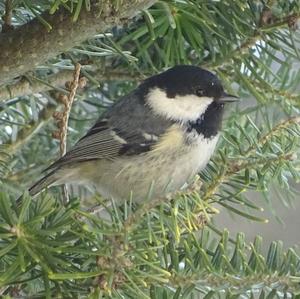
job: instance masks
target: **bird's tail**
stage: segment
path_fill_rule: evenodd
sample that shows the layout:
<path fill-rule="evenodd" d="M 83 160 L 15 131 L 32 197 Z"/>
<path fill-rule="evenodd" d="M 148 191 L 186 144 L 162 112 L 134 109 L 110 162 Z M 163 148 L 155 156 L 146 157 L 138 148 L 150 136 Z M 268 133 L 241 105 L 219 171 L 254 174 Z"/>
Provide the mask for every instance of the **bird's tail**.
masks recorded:
<path fill-rule="evenodd" d="M 54 170 L 43 177 L 31 186 L 28 190 L 30 195 L 33 196 L 37 195 L 39 193 L 47 187 L 51 185 L 57 180 L 57 176 L 55 175 L 56 171 L 56 169 Z"/>
<path fill-rule="evenodd" d="M 56 171 L 56 169 L 55 169 L 43 177 L 31 186 L 28 190 L 30 196 L 35 196 L 47 187 L 51 185 L 57 180 L 57 176 L 55 175 Z M 21 203 L 23 195 L 17 199 L 16 203 L 19 204 Z"/>

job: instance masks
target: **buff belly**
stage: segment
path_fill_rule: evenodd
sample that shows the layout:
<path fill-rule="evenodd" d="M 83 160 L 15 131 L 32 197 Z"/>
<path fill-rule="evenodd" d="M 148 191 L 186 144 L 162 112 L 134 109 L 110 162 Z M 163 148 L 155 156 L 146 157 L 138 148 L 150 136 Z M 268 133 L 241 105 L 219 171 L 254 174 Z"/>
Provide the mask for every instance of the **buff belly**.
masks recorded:
<path fill-rule="evenodd" d="M 163 196 L 166 193 L 178 190 L 198 172 L 204 168 L 208 162 L 215 148 L 218 139 L 218 135 L 210 139 L 205 139 L 199 135 L 190 145 L 173 140 L 173 144 L 167 144 L 167 141 L 156 148 L 152 151 L 135 157 L 120 158 L 113 161 L 104 161 L 102 160 L 84 163 L 85 170 L 81 169 L 81 173 L 87 174 L 86 181 L 92 181 L 98 192 L 108 199 L 112 197 L 119 202 L 132 196 L 134 201 L 141 201 L 151 197 Z"/>

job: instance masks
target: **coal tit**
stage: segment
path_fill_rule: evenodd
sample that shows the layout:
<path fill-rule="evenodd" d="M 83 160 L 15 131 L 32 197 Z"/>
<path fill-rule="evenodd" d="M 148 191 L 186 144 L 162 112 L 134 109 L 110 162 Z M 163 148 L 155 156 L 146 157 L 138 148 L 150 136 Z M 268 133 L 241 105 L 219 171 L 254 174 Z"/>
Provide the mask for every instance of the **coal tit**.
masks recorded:
<path fill-rule="evenodd" d="M 113 198 L 117 200 L 126 200 L 131 195 L 136 202 L 151 197 L 162 196 L 166 193 L 178 190 L 191 178 L 205 167 L 212 155 L 216 146 L 219 135 L 225 103 L 234 101 L 235 97 L 226 94 L 218 78 L 210 72 L 196 66 L 180 65 L 147 79 L 142 84 L 120 100 L 104 113 L 91 129 L 61 158 L 47 168 L 48 174 L 41 179 L 30 188 L 29 192 L 32 196 L 49 186 L 70 183 L 94 185 L 98 192 L 106 198 Z"/>

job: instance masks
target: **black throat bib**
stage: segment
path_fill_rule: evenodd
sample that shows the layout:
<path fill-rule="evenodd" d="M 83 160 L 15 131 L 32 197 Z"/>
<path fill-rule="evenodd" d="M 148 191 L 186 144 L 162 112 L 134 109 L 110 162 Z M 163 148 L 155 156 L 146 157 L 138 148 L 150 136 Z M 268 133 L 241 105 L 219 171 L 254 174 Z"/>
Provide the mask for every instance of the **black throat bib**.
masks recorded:
<path fill-rule="evenodd" d="M 190 132 L 195 129 L 198 134 L 202 134 L 205 138 L 211 138 L 217 135 L 221 128 L 222 121 L 224 109 L 224 104 L 222 103 L 218 103 L 214 101 L 208 107 L 203 115 L 195 121 L 191 122 L 188 123 L 188 126 L 187 131 Z"/>

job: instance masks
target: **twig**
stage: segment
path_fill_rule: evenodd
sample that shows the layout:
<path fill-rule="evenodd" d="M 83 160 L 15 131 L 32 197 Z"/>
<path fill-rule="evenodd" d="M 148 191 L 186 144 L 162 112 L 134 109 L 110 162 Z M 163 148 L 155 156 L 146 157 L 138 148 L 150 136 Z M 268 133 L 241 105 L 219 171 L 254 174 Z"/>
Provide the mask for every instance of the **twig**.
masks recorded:
<path fill-rule="evenodd" d="M 228 290 L 229 284 L 232 289 L 251 289 L 262 290 L 267 287 L 273 290 L 273 286 L 276 285 L 276 288 L 285 290 L 285 292 L 290 292 L 292 293 L 299 289 L 297 282 L 289 275 L 282 275 L 277 272 L 270 274 L 266 273 L 262 275 L 254 272 L 253 274 L 244 276 L 240 275 L 233 275 L 225 272 L 224 274 L 218 275 L 203 271 L 199 276 L 187 273 L 186 272 L 184 276 L 174 273 L 170 279 L 168 284 L 171 288 L 175 289 L 184 285 L 195 285 L 201 289 L 201 286 L 213 289 L 224 290 Z"/>
<path fill-rule="evenodd" d="M 64 86 L 66 81 L 71 81 L 73 76 L 73 71 L 69 70 L 63 70 L 56 73 L 52 74 L 45 78 L 29 77 L 30 81 L 25 77 L 13 84 L 2 87 L 0 87 L 0 102 L 21 96 L 30 95 L 30 94 L 39 93 L 51 90 L 59 89 Z M 101 82 L 114 81 L 138 81 L 143 79 L 140 74 L 121 69 L 115 70 L 106 70 L 96 69 L 92 71 L 93 78 L 97 81 Z"/>
<path fill-rule="evenodd" d="M 5 5 L 5 13 L 2 18 L 3 18 L 4 23 L 2 27 L 2 32 L 4 33 L 13 30 L 12 21 L 11 23 L 12 15 L 12 11 L 13 5 L 12 0 L 6 0 Z"/>
<path fill-rule="evenodd" d="M 233 175 L 251 166 L 253 162 L 246 160 L 241 161 L 237 160 L 230 164 L 225 164 L 223 173 L 208 187 L 202 200 L 209 200 L 218 190 L 221 184 L 225 182 Z M 300 124 L 300 117 L 293 117 L 278 124 L 270 131 L 265 135 L 260 138 L 257 142 L 255 146 L 253 145 L 248 148 L 243 154 L 244 158 L 249 156 L 252 152 L 256 150 L 256 146 L 259 145 L 263 146 L 269 139 L 277 134 L 280 130 L 284 129 L 293 124 Z M 273 160 L 277 161 L 281 160 L 290 161 L 295 159 L 295 155 L 291 153 L 285 153 L 278 156 L 269 160 L 269 161 Z M 257 163 L 260 164 L 262 163 Z"/>
<path fill-rule="evenodd" d="M 259 40 L 263 40 L 264 35 L 263 33 L 277 28 L 281 28 L 285 26 L 292 27 L 297 21 L 300 17 L 300 13 L 295 13 L 283 17 L 283 18 L 276 20 L 276 22 L 271 21 L 271 24 L 262 24 L 253 30 L 253 34 L 245 39 L 239 47 L 230 52 L 225 57 L 220 54 L 214 62 L 208 61 L 204 62 L 201 66 L 214 70 L 219 69 L 230 64 L 232 64 L 232 60 L 236 58 L 243 58 L 243 55 L 250 55 L 249 49 Z"/>
<path fill-rule="evenodd" d="M 278 88 L 266 84 L 254 79 L 248 78 L 249 82 L 260 92 L 265 94 L 270 93 L 274 95 L 283 97 L 287 100 L 288 100 L 293 104 L 295 105 L 300 104 L 300 95 L 298 92 L 297 94 L 286 90 L 282 90 Z"/>
<path fill-rule="evenodd" d="M 260 138 L 256 144 L 254 144 L 247 149 L 243 154 L 244 157 L 248 157 L 251 152 L 255 150 L 256 150 L 257 145 L 263 146 L 269 139 L 273 137 L 283 129 L 285 129 L 294 124 L 300 124 L 300 117 L 292 117 L 279 123 L 266 134 Z"/>
<path fill-rule="evenodd" d="M 86 212 L 93 215 L 94 214 L 96 214 L 100 212 L 105 208 L 102 203 L 97 203 L 99 204 L 94 205 L 86 210 Z"/>
<path fill-rule="evenodd" d="M 66 154 L 67 144 L 67 136 L 68 122 L 71 109 L 76 93 L 77 89 L 79 85 L 79 79 L 81 67 L 80 63 L 76 63 L 73 75 L 73 79 L 70 83 L 69 80 L 66 84 L 70 92 L 68 96 L 64 95 L 61 96 L 61 99 L 64 105 L 64 109 L 63 112 L 55 112 L 53 115 L 54 118 L 58 120 L 59 130 L 54 132 L 53 137 L 60 139 L 60 155 L 61 157 Z M 67 189 L 65 184 L 63 186 L 63 200 L 65 205 L 68 201 L 68 197 L 69 198 Z"/>
<path fill-rule="evenodd" d="M 10 286 L 3 286 L 5 287 L 1 287 L 0 290 L 0 295 L 2 296 L 4 293 Z"/>
<path fill-rule="evenodd" d="M 17 182 L 24 181 L 25 177 L 26 179 L 28 178 L 28 174 L 32 172 L 34 169 L 34 171 L 37 170 L 37 165 L 35 164 L 30 164 L 30 165 L 17 171 L 13 172 L 11 171 L 5 174 L 3 178 L 8 180 L 12 182 Z M 51 160 L 45 160 L 43 165 L 50 165 L 51 162 L 53 162 L 52 158 Z M 41 170 L 43 170 L 43 168 L 46 168 L 46 166 L 41 166 L 42 169 Z"/>
<path fill-rule="evenodd" d="M 25 77 L 24 77 L 15 83 L 10 85 L 4 86 L 0 88 L 0 102 L 21 96 L 24 96 L 32 94 L 37 93 L 45 92 L 50 90 L 54 90 L 63 86 L 66 81 L 71 81 L 73 72 L 74 71 L 64 70 L 54 74 L 50 75 L 43 80 L 35 77 L 30 77 L 30 81 Z"/>
<path fill-rule="evenodd" d="M 70 111 L 73 103 L 78 86 L 79 82 L 79 78 L 81 67 L 81 66 L 78 62 L 75 66 L 74 74 L 73 76 L 73 80 L 70 85 L 70 93 L 68 97 L 67 101 L 64 102 L 65 108 L 63 114 L 61 131 L 61 135 L 60 152 L 61 156 L 65 155 L 66 151 L 67 137 L 67 130 Z"/>
<path fill-rule="evenodd" d="M 33 122 L 30 124 L 26 126 L 21 130 L 18 132 L 17 139 L 14 141 L 7 143 L 5 149 L 10 155 L 12 155 L 31 139 L 33 135 L 35 135 L 51 118 L 53 113 L 57 107 L 58 106 L 56 106 L 52 104 L 47 104 L 39 114 L 37 122 Z"/>

